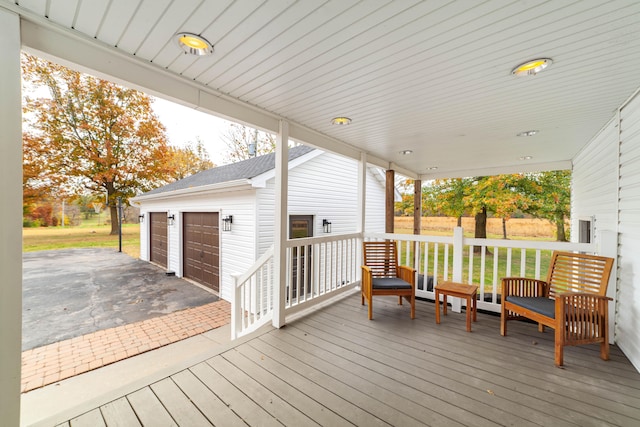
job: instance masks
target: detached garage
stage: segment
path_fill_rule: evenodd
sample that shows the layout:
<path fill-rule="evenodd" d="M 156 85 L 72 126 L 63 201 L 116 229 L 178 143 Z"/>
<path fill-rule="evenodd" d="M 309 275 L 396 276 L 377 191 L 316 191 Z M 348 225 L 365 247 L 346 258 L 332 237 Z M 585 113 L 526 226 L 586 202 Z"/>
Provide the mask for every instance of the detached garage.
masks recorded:
<path fill-rule="evenodd" d="M 233 281 L 231 275 L 244 273 L 273 243 L 275 188 L 275 155 L 274 153 L 215 168 L 199 173 L 136 197 L 132 200 L 141 210 L 141 259 L 154 263 L 181 277 L 191 280 L 217 293 L 224 299 L 231 300 Z M 317 236 L 323 233 L 323 221 L 331 222 L 331 234 L 354 233 L 357 229 L 357 198 L 358 164 L 355 160 L 303 146 L 289 149 L 289 207 L 290 239 L 302 236 L 297 228 L 293 231 L 291 226 L 305 219 L 305 236 Z M 384 231 L 385 181 L 384 171 L 371 166 L 367 171 L 367 192 L 366 227 L 368 231 Z"/>

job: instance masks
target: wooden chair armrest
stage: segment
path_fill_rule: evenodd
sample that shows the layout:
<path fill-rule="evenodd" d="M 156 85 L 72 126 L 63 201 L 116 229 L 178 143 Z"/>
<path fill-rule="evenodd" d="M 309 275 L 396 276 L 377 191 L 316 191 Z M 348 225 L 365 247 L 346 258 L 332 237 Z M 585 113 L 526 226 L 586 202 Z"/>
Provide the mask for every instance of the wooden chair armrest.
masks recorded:
<path fill-rule="evenodd" d="M 562 301 L 563 304 L 568 304 L 573 302 L 577 302 L 579 299 L 585 301 L 591 301 L 592 303 L 596 303 L 600 301 L 608 302 L 613 300 L 612 298 L 587 292 L 564 292 L 562 293 L 556 293 L 555 296 L 556 301 Z"/>
<path fill-rule="evenodd" d="M 415 274 L 416 270 L 413 268 L 407 266 L 403 266 L 399 265 L 397 269 L 397 273 L 399 278 L 409 283 L 410 284 L 415 288 Z"/>
<path fill-rule="evenodd" d="M 362 265 L 364 266 L 361 266 L 362 272 L 362 276 L 361 283 L 362 289 L 367 289 L 371 292 L 372 286 L 372 272 L 370 268 L 371 267 L 366 266 Z"/>
<path fill-rule="evenodd" d="M 518 277 L 508 277 L 506 278 L 502 278 L 502 302 L 508 296 L 533 297 L 549 297 L 549 285 L 544 281 L 535 279 Z"/>

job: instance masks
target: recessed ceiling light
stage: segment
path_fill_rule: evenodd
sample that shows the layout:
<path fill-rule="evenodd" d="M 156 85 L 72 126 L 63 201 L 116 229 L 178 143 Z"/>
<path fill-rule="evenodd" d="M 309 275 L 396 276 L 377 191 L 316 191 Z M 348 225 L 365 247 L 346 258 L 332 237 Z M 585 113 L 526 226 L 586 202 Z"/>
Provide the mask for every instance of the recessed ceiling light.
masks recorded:
<path fill-rule="evenodd" d="M 345 117 L 336 117 L 331 120 L 331 122 L 332 124 L 337 125 L 347 125 L 351 124 L 352 120 L 351 118 Z"/>
<path fill-rule="evenodd" d="M 520 159 L 518 160 L 528 161 L 526 160 L 530 160 L 534 157 L 530 156 L 523 156 L 518 158 Z"/>
<path fill-rule="evenodd" d="M 426 170 L 436 170 L 439 168 L 436 166 L 429 166 L 431 167 L 427 167 Z"/>
<path fill-rule="evenodd" d="M 404 155 L 409 155 L 413 153 L 413 152 L 414 151 L 406 149 L 408 150 L 403 150 L 398 153 Z"/>
<path fill-rule="evenodd" d="M 526 137 L 535 135 L 540 132 L 537 130 L 530 130 L 528 131 L 524 131 L 517 134 L 517 136 L 522 137 Z"/>
<path fill-rule="evenodd" d="M 554 62 L 549 58 L 539 58 L 524 63 L 519 65 L 512 70 L 512 74 L 519 76 L 525 76 L 534 75 L 543 70 Z"/>
<path fill-rule="evenodd" d="M 180 47 L 185 53 L 193 55 L 200 56 L 208 55 L 213 53 L 213 45 L 204 38 L 200 36 L 195 34 L 182 32 L 177 34 L 174 36 L 176 41 Z"/>

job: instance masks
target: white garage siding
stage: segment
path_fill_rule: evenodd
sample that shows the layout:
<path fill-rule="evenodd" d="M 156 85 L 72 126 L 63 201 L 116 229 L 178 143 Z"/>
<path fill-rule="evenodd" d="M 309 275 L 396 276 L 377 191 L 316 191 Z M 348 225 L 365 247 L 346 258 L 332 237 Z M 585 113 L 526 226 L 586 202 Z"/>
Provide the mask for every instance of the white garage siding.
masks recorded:
<path fill-rule="evenodd" d="M 640 96 L 636 95 L 628 104 L 621 109 L 620 132 L 619 193 L 618 212 L 619 224 L 618 229 L 619 233 L 618 282 L 618 293 L 617 298 L 618 304 L 616 330 L 616 342 L 639 371 L 640 367 L 640 259 L 638 255 L 640 251 Z"/>
<path fill-rule="evenodd" d="M 289 215 L 313 215 L 315 220 L 314 227 L 315 236 L 323 236 L 322 220 L 326 219 L 332 223 L 332 234 L 351 233 L 357 231 L 357 202 L 358 162 L 332 153 L 323 153 L 312 158 L 299 167 L 295 167 L 289 171 L 288 207 Z M 266 181 L 266 187 L 257 190 L 257 213 L 260 231 L 257 244 L 260 255 L 273 244 L 274 217 L 274 177 Z M 366 231 L 384 232 L 384 223 L 385 189 L 368 168 L 367 176 Z"/>

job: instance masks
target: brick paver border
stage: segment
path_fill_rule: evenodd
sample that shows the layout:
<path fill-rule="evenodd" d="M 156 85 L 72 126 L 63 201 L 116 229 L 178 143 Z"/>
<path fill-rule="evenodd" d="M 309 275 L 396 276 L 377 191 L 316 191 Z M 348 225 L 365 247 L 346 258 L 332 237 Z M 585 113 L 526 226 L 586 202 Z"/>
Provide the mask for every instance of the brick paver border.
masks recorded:
<path fill-rule="evenodd" d="M 139 322 L 103 330 L 22 352 L 22 376 L 21 393 L 27 392 L 65 379 L 187 338 L 225 325 L 230 322 L 230 305 L 227 301 L 221 300 L 216 302 L 193 308 L 183 310 Z"/>

